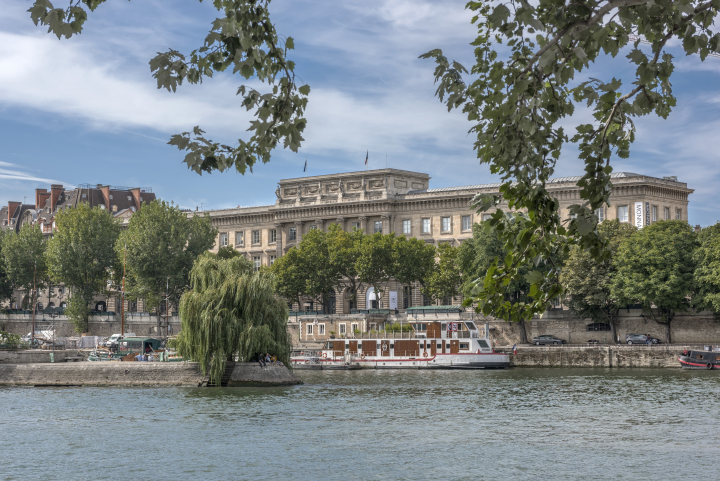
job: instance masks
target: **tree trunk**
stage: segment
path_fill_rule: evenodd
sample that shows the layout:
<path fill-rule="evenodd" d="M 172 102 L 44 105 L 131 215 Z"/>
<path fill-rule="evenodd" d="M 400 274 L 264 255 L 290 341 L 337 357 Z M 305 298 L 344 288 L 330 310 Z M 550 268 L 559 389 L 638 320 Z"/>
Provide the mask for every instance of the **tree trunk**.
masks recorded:
<path fill-rule="evenodd" d="M 525 319 L 518 321 L 518 323 L 520 330 L 520 343 L 523 344 L 529 344 L 526 331 Z"/>

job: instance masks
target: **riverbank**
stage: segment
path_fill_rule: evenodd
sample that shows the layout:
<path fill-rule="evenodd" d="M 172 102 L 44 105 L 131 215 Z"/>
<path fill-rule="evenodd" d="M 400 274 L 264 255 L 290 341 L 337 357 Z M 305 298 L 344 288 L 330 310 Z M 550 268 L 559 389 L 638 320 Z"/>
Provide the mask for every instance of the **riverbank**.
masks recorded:
<path fill-rule="evenodd" d="M 516 356 L 510 348 L 498 349 L 510 355 L 511 366 L 518 367 L 594 368 L 602 367 L 619 368 L 681 368 L 677 357 L 684 349 L 693 350 L 703 350 L 705 346 L 691 345 L 673 345 L 667 346 L 659 345 L 651 346 L 602 345 L 598 346 L 554 346 L 542 347 L 532 346 L 518 347 Z"/>
<path fill-rule="evenodd" d="M 190 362 L 79 362 L 73 363 L 5 364 L 0 364 L 0 385 L 11 386 L 174 386 L 197 387 L 206 385 L 207 378 L 202 375 L 198 363 Z M 261 367 L 256 363 L 235 363 L 229 378 L 228 386 L 277 386 L 299 384 L 303 383 L 284 366 L 272 365 Z"/>

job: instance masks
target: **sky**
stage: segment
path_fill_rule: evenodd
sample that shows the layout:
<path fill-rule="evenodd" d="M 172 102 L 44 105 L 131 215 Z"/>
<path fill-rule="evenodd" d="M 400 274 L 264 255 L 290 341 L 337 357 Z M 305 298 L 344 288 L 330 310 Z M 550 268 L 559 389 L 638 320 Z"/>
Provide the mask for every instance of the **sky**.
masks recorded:
<path fill-rule="evenodd" d="M 124 1 L 111 0 L 90 14 L 82 34 L 62 41 L 31 23 L 28 0 L 0 0 L 0 206 L 11 200 L 34 202 L 34 189 L 60 183 L 70 188 L 82 183 L 148 187 L 159 197 L 185 208 L 213 209 L 274 204 L 276 183 L 283 178 L 302 177 L 306 158 L 309 176 L 363 170 L 367 151 L 370 170 L 388 167 L 429 173 L 431 188 L 486 183 L 498 180 L 476 159 L 469 121 L 458 111 L 449 112 L 434 96 L 433 63 L 417 56 L 437 47 L 469 68 L 472 64 L 472 41 L 477 34 L 463 0 L 273 0 L 270 13 L 280 34 L 294 38 L 296 49 L 290 53 L 300 79 L 311 86 L 305 140 L 298 154 L 278 147 L 269 161 L 243 176 L 235 171 L 198 175 L 182 164 L 184 154 L 166 143 L 172 135 L 200 126 L 211 139 L 228 143 L 247 137 L 249 117 L 234 92 L 246 80 L 225 72 L 197 85 L 183 84 L 174 94 L 157 88 L 147 62 L 158 53 L 171 48 L 187 53 L 200 46 L 217 14 L 210 2 L 167 0 Z M 719 220 L 720 188 L 720 58 L 687 56 L 675 45 L 668 50 L 677 57 L 672 83 L 679 104 L 666 121 L 651 115 L 637 120 L 637 136 L 629 159 L 612 158 L 613 169 L 659 177 L 673 175 L 696 191 L 690 196 L 689 223 L 709 226 Z M 614 59 L 602 58 L 581 76 L 630 79 L 633 72 L 623 54 Z M 584 170 L 574 145 L 565 146 L 555 176 L 580 175 Z M 589 112 L 579 108 L 567 127 L 589 118 Z"/>

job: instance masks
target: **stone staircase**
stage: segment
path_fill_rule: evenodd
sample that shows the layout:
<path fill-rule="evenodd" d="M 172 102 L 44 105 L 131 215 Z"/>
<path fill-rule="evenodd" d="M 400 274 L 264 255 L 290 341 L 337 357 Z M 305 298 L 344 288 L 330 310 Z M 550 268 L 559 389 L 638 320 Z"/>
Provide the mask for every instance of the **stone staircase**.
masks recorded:
<path fill-rule="evenodd" d="M 220 387 L 227 387 L 233 372 L 235 366 L 235 362 L 230 361 L 226 361 L 225 369 L 221 380 Z M 217 387 L 217 384 L 211 382 L 208 375 L 206 379 L 202 382 L 202 387 Z"/>

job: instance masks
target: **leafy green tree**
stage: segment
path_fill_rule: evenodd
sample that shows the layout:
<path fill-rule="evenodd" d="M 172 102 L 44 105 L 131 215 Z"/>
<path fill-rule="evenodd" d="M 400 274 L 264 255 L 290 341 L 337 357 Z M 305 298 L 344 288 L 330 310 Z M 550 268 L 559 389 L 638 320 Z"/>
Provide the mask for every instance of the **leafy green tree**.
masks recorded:
<path fill-rule="evenodd" d="M 107 292 L 107 283 L 116 267 L 115 244 L 122 229 L 119 220 L 113 218 L 111 213 L 98 207 L 92 209 L 88 203 L 80 203 L 77 208 L 60 210 L 55 219 L 57 230 L 49 241 L 46 256 L 51 276 L 55 282 L 63 283 L 70 288 L 72 292 L 67 312 L 75 326 L 76 332 L 88 332 L 89 306 L 97 295 Z"/>
<path fill-rule="evenodd" d="M 276 291 L 279 295 L 292 302 L 296 302 L 298 306 L 302 306 L 301 298 L 305 295 L 307 272 L 307 264 L 299 248 L 293 247 L 287 251 L 284 255 L 276 259 L 270 269 L 275 277 L 275 287 Z"/>
<path fill-rule="evenodd" d="M 612 260 L 616 255 L 622 241 L 630 237 L 637 230 L 633 225 L 615 220 L 599 223 L 598 230 L 601 238 L 607 241 L 608 247 L 612 258 L 599 261 L 587 252 L 576 246 L 572 249 L 561 274 L 561 281 L 567 295 L 566 299 L 570 309 L 580 317 L 590 319 L 598 323 L 610 324 L 612 340 L 617 338 L 618 311 L 623 307 L 611 294 L 611 284 L 617 268 Z"/>
<path fill-rule="evenodd" d="M 384 292 L 384 286 L 390 279 L 392 275 L 393 261 L 393 249 L 395 238 L 394 234 L 384 235 L 380 233 L 364 236 L 360 248 L 360 253 L 355 266 L 359 279 L 364 283 L 373 287 L 377 297 L 381 298 Z"/>
<path fill-rule="evenodd" d="M 493 225 L 489 223 L 473 224 L 473 237 L 463 242 L 460 248 L 459 261 L 464 280 L 462 291 L 465 296 L 464 305 L 468 306 L 478 300 L 475 296 L 479 290 L 484 288 L 493 289 L 493 283 L 487 283 L 487 273 L 495 271 L 499 265 L 503 265 L 507 262 L 509 249 Z M 531 281 L 537 275 L 548 271 L 559 272 L 563 259 L 557 252 L 551 263 L 538 258 L 538 264 L 533 266 L 533 271 L 527 266 L 520 266 L 514 277 L 509 279 L 503 294 L 505 302 L 502 308 L 508 310 L 511 306 L 527 304 L 533 301 L 529 295 L 532 288 Z M 512 242 L 517 239 L 521 229 L 522 222 L 514 222 L 513 218 L 523 218 L 523 214 L 515 214 L 510 218 L 508 223 L 502 225 L 503 229 L 516 233 L 509 236 Z M 524 317 L 516 315 L 510 319 L 518 323 L 521 343 L 528 343 L 525 321 Z M 478 311 L 483 308 L 481 299 Z"/>
<path fill-rule="evenodd" d="M 362 242 L 365 236 L 363 230 L 359 229 L 355 229 L 350 232 L 345 231 L 337 224 L 331 224 L 328 230 L 328 251 L 330 262 L 337 273 L 338 277 L 338 282 L 337 287 L 344 291 L 349 288 L 352 293 L 350 300 L 356 304 L 357 298 L 357 293 L 363 288 L 363 282 L 359 279 L 356 267 L 357 261 L 360 255 Z"/>
<path fill-rule="evenodd" d="M 403 236 L 398 236 L 395 240 L 393 247 L 393 259 L 391 275 L 400 283 L 406 285 L 411 285 L 416 282 L 420 284 L 421 289 L 425 290 L 428 279 L 435 267 L 436 250 L 434 246 L 414 237 L 409 239 Z"/>
<path fill-rule="evenodd" d="M 33 284 L 38 290 L 44 288 L 48 280 L 48 272 L 45 254 L 47 245 L 39 225 L 33 226 L 25 222 L 18 233 L 10 232 L 4 236 L 2 248 L 3 262 L 8 281 L 13 289 L 23 290 L 28 295 L 28 308 L 32 308 L 32 296 Z"/>
<path fill-rule="evenodd" d="M 12 298 L 13 290 L 13 286 L 8 275 L 3 254 L 3 243 L 5 238 L 12 234 L 7 230 L 0 230 L 0 304 L 6 301 L 10 301 Z"/>
<path fill-rule="evenodd" d="M 313 229 L 303 236 L 301 241 L 296 248 L 299 249 L 306 267 L 306 284 L 304 292 L 310 297 L 320 301 L 326 308 L 329 304 L 329 294 L 339 283 L 340 275 L 336 267 L 331 261 L 329 251 L 329 235 L 320 229 Z"/>
<path fill-rule="evenodd" d="M 115 246 L 117 257 L 122 259 L 126 247 L 126 265 L 129 282 L 125 284 L 130 298 L 143 298 L 147 305 L 155 306 L 160 324 L 160 306 L 167 290 L 171 305 L 177 305 L 181 295 L 189 286 L 189 276 L 195 260 L 213 246 L 218 232 L 212 227 L 209 216 L 194 216 L 190 218 L 176 206 L 163 201 L 156 200 L 145 204 L 131 217 L 127 229 L 122 232 Z"/>
<path fill-rule="evenodd" d="M 427 278 L 427 285 L 424 291 L 431 298 L 442 302 L 446 299 L 455 297 L 459 295 L 462 282 L 462 275 L 461 266 L 459 262 L 459 254 L 460 248 L 451 246 L 449 243 L 441 243 L 437 249 L 437 264 L 431 271 Z"/>
<path fill-rule="evenodd" d="M 687 310 L 693 295 L 695 263 L 694 252 L 698 245 L 697 236 L 685 221 L 674 220 L 670 221 L 659 221 L 643 228 L 630 237 L 622 241 L 614 259 L 616 272 L 612 280 L 611 295 L 619 305 L 641 304 L 646 315 L 665 327 L 666 342 L 671 343 L 671 324 L 677 312 Z"/>
<path fill-rule="evenodd" d="M 244 257 L 243 254 L 238 251 L 231 246 L 225 246 L 219 248 L 217 254 L 213 254 L 219 259 L 225 260 L 237 257 Z"/>
<path fill-rule="evenodd" d="M 310 90 L 308 85 L 298 85 L 294 71 L 295 63 L 287 58 L 288 50 L 295 49 L 292 37 L 280 37 L 271 21 L 269 13 L 270 0 L 214 0 L 213 5 L 222 15 L 215 20 L 201 47 L 192 51 L 187 57 L 180 52 L 172 49 L 158 55 L 150 61 L 150 67 L 158 87 L 173 91 L 186 80 L 192 84 L 201 83 L 205 77 L 212 77 L 215 72 L 223 72 L 229 69 L 247 79 L 254 78 L 254 83 L 266 83 L 269 91 L 265 93 L 243 85 L 236 92 L 243 97 L 242 106 L 248 110 L 255 109 L 255 120 L 251 121 L 249 129 L 253 134 L 249 140 L 239 139 L 234 147 L 204 138 L 202 129 L 195 127 L 192 131 L 172 136 L 170 144 L 187 153 L 184 162 L 197 173 L 227 170 L 232 167 L 243 174 L 258 161 L 266 162 L 270 161 L 270 152 L 280 143 L 296 153 L 303 139 L 302 134 L 307 122 L 303 116 Z M 32 21 L 37 25 L 47 25 L 50 32 L 59 38 L 81 33 L 89 13 L 101 6 L 107 0 L 85 0 L 73 2 L 66 8 L 55 8 L 49 0 L 35 0 L 29 10 Z"/>
<path fill-rule="evenodd" d="M 178 337 L 177 348 L 180 354 L 199 363 L 204 375 L 209 372 L 211 381 L 219 385 L 227 360 L 233 361 L 236 355 L 242 360 L 249 361 L 261 353 L 270 352 L 289 367 L 290 341 L 287 331 L 288 309 L 284 302 L 275 295 L 274 277 L 271 271 L 265 270 L 253 273 L 251 265 L 243 258 L 220 259 L 202 255 L 194 265 L 190 277 L 191 289 L 183 295 L 180 304 L 181 332 Z"/>
<path fill-rule="evenodd" d="M 720 318 L 720 223 L 716 223 L 715 225 L 703 228 L 698 236 L 699 245 L 695 252 L 694 258 L 696 265 L 695 274 L 696 294 L 693 300 L 694 305 L 700 308 L 708 310 L 713 312 L 716 318 Z"/>
<path fill-rule="evenodd" d="M 476 59 L 466 83 L 466 67 L 449 60 L 438 48 L 420 56 L 436 60 L 437 95 L 450 109 L 461 108 L 470 121 L 479 160 L 500 177 L 502 184 L 497 195 L 479 194 L 473 203 L 480 212 L 494 212 L 489 221 L 509 250 L 503 262 L 487 272 L 485 282 L 475 295 L 480 311 L 510 320 L 528 319 L 544 310 L 551 300 L 560 294 L 559 268 L 552 265 L 554 258 L 563 257 L 575 243 L 600 260 L 610 255 L 597 230 L 596 210 L 608 204 L 611 190 L 612 153 L 627 159 L 636 134 L 634 120 L 651 113 L 666 119 L 676 103 L 670 78 L 674 70 L 673 57 L 664 50 L 668 44 L 680 45 L 687 54 L 699 53 L 701 61 L 711 52 L 720 52 L 720 35 L 715 32 L 718 1 L 595 0 L 576 2 L 510 0 L 506 2 L 471 1 L 467 4 L 480 31 L 472 43 Z M 580 202 L 570 207 L 571 221 L 561 214 L 558 201 L 547 188 L 563 146 L 572 141 L 578 145 L 585 172 L 579 182 Z M 627 63 L 635 68 L 635 78 L 626 84 L 605 74 L 605 63 L 596 60 L 615 56 L 628 45 Z M 529 302 L 507 305 L 506 289 L 525 266 L 531 269 Z M 576 124 L 574 135 L 566 132 L 564 125 L 573 114 L 576 102 L 584 102 L 593 112 L 593 122 Z M 526 217 L 512 219 L 499 209 L 502 202 L 512 211 L 527 211 Z M 551 264 L 544 272 L 531 268 L 540 259 Z M 649 54 L 638 47 L 642 37 L 651 44 Z M 512 222 L 520 223 L 518 230 L 501 228 Z M 575 79 L 580 71 L 583 79 Z"/>

